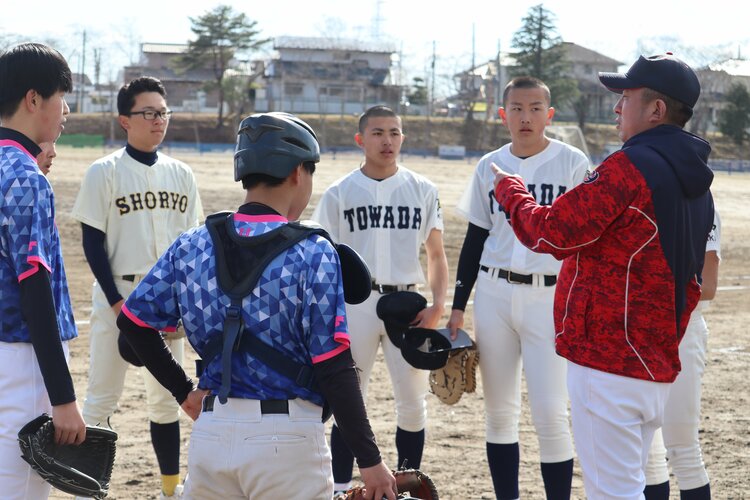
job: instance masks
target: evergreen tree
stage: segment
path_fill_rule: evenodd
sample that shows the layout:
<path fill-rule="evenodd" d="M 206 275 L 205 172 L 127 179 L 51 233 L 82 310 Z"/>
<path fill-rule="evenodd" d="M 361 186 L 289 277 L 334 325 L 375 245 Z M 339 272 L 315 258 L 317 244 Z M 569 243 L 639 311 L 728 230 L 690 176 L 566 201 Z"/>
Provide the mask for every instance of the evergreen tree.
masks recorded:
<path fill-rule="evenodd" d="M 750 93 L 743 83 L 735 82 L 730 88 L 726 95 L 727 106 L 722 109 L 719 118 L 719 127 L 721 132 L 730 138 L 738 146 L 742 146 L 744 142 L 749 136 L 748 129 L 750 126 Z"/>
<path fill-rule="evenodd" d="M 218 106 L 217 129 L 223 125 L 223 107 L 225 100 L 226 85 L 224 85 L 225 74 L 238 51 L 249 51 L 257 49 L 270 40 L 259 38 L 260 31 L 256 28 L 257 22 L 251 20 L 243 13 L 236 13 L 231 6 L 220 5 L 196 18 L 190 18 L 191 24 L 191 30 L 197 38 L 188 42 L 188 47 L 186 51 L 177 61 L 177 65 L 184 70 L 203 68 L 209 68 L 213 71 L 214 81 L 212 87 L 218 90 Z"/>
<path fill-rule="evenodd" d="M 429 96 L 427 87 L 423 78 L 419 77 L 414 77 L 413 82 L 408 97 L 410 104 L 417 105 L 426 105 L 428 102 Z"/>
<path fill-rule="evenodd" d="M 511 76 L 532 76 L 543 80 L 549 88 L 552 95 L 553 105 L 560 105 L 574 101 L 578 96 L 577 80 L 569 77 L 570 71 L 570 64 L 566 57 L 565 49 L 554 22 L 554 14 L 544 8 L 543 4 L 539 4 L 530 8 L 523 19 L 521 28 L 514 34 L 511 45 L 515 50 L 512 54 L 516 61 L 516 65 L 510 69 Z"/>

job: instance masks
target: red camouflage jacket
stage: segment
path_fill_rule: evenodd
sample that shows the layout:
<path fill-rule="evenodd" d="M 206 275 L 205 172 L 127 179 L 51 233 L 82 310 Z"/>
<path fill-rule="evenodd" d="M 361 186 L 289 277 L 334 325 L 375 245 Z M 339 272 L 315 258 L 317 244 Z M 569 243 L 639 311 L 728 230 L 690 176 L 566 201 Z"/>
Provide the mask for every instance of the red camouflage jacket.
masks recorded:
<path fill-rule="evenodd" d="M 554 308 L 557 353 L 576 364 L 619 375 L 658 382 L 673 382 L 680 370 L 678 345 L 684 333 L 690 313 L 700 298 L 699 278 L 706 240 L 713 216 L 713 202 L 708 190 L 713 176 L 706 163 L 710 147 L 706 141 L 672 126 L 661 126 L 634 137 L 590 174 L 584 183 L 561 196 L 550 206 L 538 206 L 519 178 L 509 177 L 497 184 L 495 196 L 510 218 L 510 222 L 519 240 L 531 250 L 564 259 L 557 283 Z"/>

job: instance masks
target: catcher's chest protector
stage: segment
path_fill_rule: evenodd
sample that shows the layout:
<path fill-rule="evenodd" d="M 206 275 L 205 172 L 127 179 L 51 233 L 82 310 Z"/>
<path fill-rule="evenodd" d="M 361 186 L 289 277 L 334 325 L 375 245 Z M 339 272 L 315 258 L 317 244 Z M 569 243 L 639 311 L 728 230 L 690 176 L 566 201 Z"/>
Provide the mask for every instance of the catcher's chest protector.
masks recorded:
<path fill-rule="evenodd" d="M 210 343 L 202 354 L 204 363 L 210 363 L 217 355 L 221 355 L 222 369 L 222 382 L 218 397 L 221 403 L 225 403 L 230 392 L 231 372 L 231 356 L 233 351 L 246 351 L 303 387 L 314 389 L 315 383 L 312 374 L 312 367 L 298 363 L 265 344 L 245 329 L 242 319 L 242 299 L 251 293 L 268 264 L 280 253 L 313 234 L 318 234 L 330 240 L 330 236 L 321 228 L 292 222 L 256 237 L 241 237 L 235 233 L 233 212 L 221 212 L 207 217 L 206 225 L 213 242 L 217 267 L 217 278 L 220 289 L 232 300 L 225 319 L 222 338 Z"/>

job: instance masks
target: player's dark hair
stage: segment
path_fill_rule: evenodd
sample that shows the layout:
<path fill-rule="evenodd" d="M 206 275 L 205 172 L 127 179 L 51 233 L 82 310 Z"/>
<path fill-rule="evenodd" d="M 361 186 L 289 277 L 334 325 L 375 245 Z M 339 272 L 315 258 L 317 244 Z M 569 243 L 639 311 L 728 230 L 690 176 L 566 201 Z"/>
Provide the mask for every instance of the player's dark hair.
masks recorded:
<path fill-rule="evenodd" d="M 386 106 L 380 105 L 375 106 L 371 107 L 361 114 L 359 120 L 358 129 L 359 133 L 364 133 L 368 122 L 369 118 L 376 117 L 390 117 L 399 118 L 399 115 L 390 108 Z"/>
<path fill-rule="evenodd" d="M 508 96 L 511 90 L 516 89 L 532 89 L 537 88 L 543 90 L 547 105 L 551 106 L 551 94 L 548 86 L 541 80 L 537 78 L 529 76 L 521 76 L 512 79 L 504 88 L 503 97 L 503 106 L 506 107 Z"/>
<path fill-rule="evenodd" d="M 666 122 L 672 125 L 678 126 L 682 128 L 689 120 L 693 116 L 693 111 L 691 107 L 677 100 L 655 90 L 645 87 L 642 96 L 643 102 L 646 103 L 659 99 L 665 103 L 667 111 L 666 118 Z"/>
<path fill-rule="evenodd" d="M 246 176 L 241 179 L 242 185 L 244 190 L 252 189 L 258 186 L 263 185 L 267 187 L 275 187 L 284 183 L 287 178 L 280 178 L 265 174 L 259 173 L 254 173 Z M 315 171 L 316 167 L 316 163 L 311 161 L 302 163 L 304 169 L 312 175 Z"/>
<path fill-rule="evenodd" d="M 119 115 L 128 115 L 132 110 L 135 104 L 135 100 L 138 95 L 147 92 L 156 92 L 166 99 L 167 95 L 164 85 L 156 78 L 149 76 L 142 76 L 131 81 L 131 82 L 124 84 L 118 92 L 117 105 Z"/>
<path fill-rule="evenodd" d="M 60 91 L 71 92 L 73 88 L 71 71 L 65 59 L 56 49 L 40 43 L 22 43 L 8 49 L 0 55 L 0 117 L 9 117 L 15 114 L 21 101 L 29 90 L 34 90 L 45 99 Z"/>

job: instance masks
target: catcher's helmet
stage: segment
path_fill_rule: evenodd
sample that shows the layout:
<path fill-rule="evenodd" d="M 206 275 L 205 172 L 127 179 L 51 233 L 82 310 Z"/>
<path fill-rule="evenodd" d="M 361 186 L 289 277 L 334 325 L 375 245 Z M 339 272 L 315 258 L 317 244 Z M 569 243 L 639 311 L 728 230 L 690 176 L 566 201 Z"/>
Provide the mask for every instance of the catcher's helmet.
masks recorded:
<path fill-rule="evenodd" d="M 239 181 L 247 175 L 259 173 L 282 179 L 287 177 L 300 163 L 307 162 L 317 163 L 320 159 L 320 150 L 316 135 L 308 124 L 291 114 L 279 112 L 271 112 L 252 115 L 244 119 L 239 126 L 234 161 L 235 181 Z"/>

